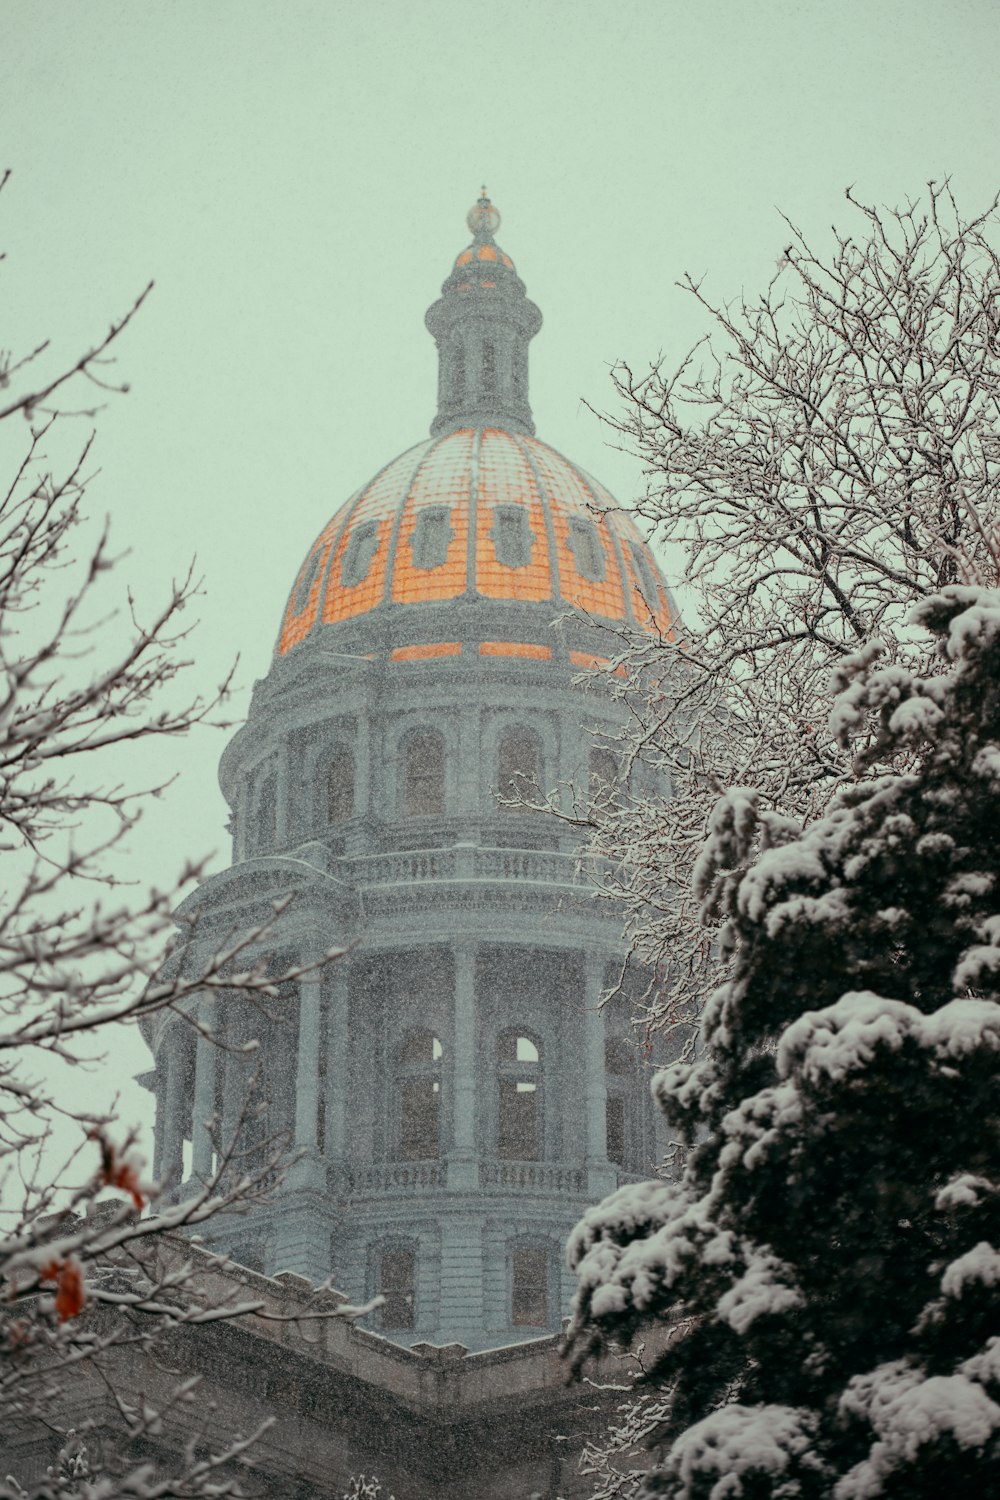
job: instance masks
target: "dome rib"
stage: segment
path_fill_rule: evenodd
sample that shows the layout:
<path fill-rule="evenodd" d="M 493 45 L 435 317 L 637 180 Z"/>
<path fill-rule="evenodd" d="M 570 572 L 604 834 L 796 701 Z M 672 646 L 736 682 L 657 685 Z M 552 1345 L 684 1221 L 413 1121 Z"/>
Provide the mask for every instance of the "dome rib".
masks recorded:
<path fill-rule="evenodd" d="M 634 608 L 627 562 L 620 539 L 611 519 L 621 513 L 620 508 L 606 489 L 583 469 L 577 469 L 578 474 L 584 487 L 588 492 L 595 509 L 606 524 L 606 529 L 622 581 L 622 595 L 627 621 L 635 627 L 640 623 Z"/>
<path fill-rule="evenodd" d="M 560 601 L 562 594 L 559 554 L 553 525 L 549 492 L 532 453 L 528 440 L 521 436 L 512 434 L 512 439 L 515 445 L 524 455 L 534 477 L 547 538 L 550 567 L 551 595 L 553 602 Z"/>
<path fill-rule="evenodd" d="M 418 459 L 410 474 L 395 515 L 387 553 L 383 599 L 383 604 L 405 603 L 410 601 L 398 598 L 397 593 L 399 546 L 415 489 L 425 466 L 435 454 L 438 444 L 433 440 L 421 446 Z M 406 540 L 411 540 L 414 532 L 412 527 Z"/>
<path fill-rule="evenodd" d="M 470 461 L 470 488 L 466 563 L 466 593 L 471 597 L 475 596 L 477 583 L 480 494 L 480 462 L 484 433 L 483 429 L 476 429 Z"/>

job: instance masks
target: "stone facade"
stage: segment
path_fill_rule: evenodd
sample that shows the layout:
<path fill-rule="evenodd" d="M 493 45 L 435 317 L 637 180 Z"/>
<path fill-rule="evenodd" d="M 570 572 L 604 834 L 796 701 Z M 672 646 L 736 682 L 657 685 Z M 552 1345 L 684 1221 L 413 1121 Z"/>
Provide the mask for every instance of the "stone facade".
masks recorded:
<path fill-rule="evenodd" d="M 459 1345 L 404 1347 L 330 1313 L 340 1301 L 336 1294 L 316 1292 L 306 1279 L 286 1272 L 273 1279 L 234 1265 L 226 1268 L 175 1236 L 161 1241 L 161 1269 L 192 1260 L 206 1300 L 214 1306 L 259 1302 L 261 1313 L 177 1330 L 160 1344 L 156 1361 L 135 1344 L 124 1344 L 105 1358 L 111 1381 L 98 1379 L 85 1364 L 65 1374 L 57 1420 L 83 1436 L 92 1472 L 106 1477 L 147 1464 L 155 1475 L 176 1472 L 176 1458 L 191 1442 L 201 1454 L 218 1449 L 223 1439 L 264 1429 L 237 1472 L 244 1494 L 275 1500 L 339 1500 L 354 1475 L 377 1477 L 387 1500 L 586 1500 L 591 1486 L 578 1472 L 581 1441 L 613 1420 L 622 1372 L 611 1363 L 594 1369 L 594 1383 L 568 1385 L 556 1335 L 473 1354 Z M 23 1484 L 42 1482 L 60 1444 L 49 1423 L 14 1425 L 3 1433 L 0 1452 Z M 164 1416 L 157 1429 L 128 1444 L 111 1386 L 129 1398 L 137 1393 Z M 106 1308 L 92 1308 L 84 1315 L 95 1340 L 110 1335 L 115 1314 Z M 197 1383 L 194 1401 L 175 1401 L 179 1373 Z"/>
<path fill-rule="evenodd" d="M 613 751 L 624 709 L 611 691 L 616 624 L 665 633 L 676 619 L 663 581 L 637 530 L 598 484 L 536 438 L 527 395 L 527 348 L 542 319 L 493 234 L 499 218 L 484 196 L 469 217 L 473 234 L 426 319 L 440 351 L 439 407 L 430 440 L 393 461 L 339 511 L 310 549 L 292 591 L 270 672 L 255 688 L 247 722 L 224 752 L 219 778 L 232 812 L 233 865 L 201 886 L 177 915 L 193 934 L 183 962 L 197 965 L 231 936 L 266 923 L 277 900 L 293 897 L 266 946 L 274 967 L 315 962 L 331 947 L 346 953 L 263 1008 L 222 992 L 194 1003 L 205 1036 L 168 1012 L 147 1023 L 156 1065 L 145 1081 L 156 1093 L 156 1170 L 176 1200 L 213 1170 L 219 1147 L 235 1140 L 245 1166 L 259 1165 L 276 1138 L 299 1158 L 251 1215 L 216 1226 L 218 1239 L 242 1267 L 286 1288 L 330 1278 L 355 1302 L 382 1293 L 381 1338 L 339 1325 L 337 1402 L 352 1403 L 350 1381 L 367 1382 L 368 1437 L 356 1441 L 359 1468 L 384 1427 L 375 1410 L 386 1403 L 436 1451 L 447 1451 L 456 1421 L 497 1472 L 472 1485 L 419 1478 L 416 1459 L 399 1481 L 406 1497 L 511 1494 L 488 1423 L 516 1408 L 519 1432 L 545 1432 L 538 1493 L 573 1494 L 552 1444 L 567 1401 L 553 1341 L 572 1295 L 562 1244 L 584 1208 L 621 1183 L 651 1175 L 663 1147 L 648 1090 L 649 1060 L 637 1055 L 626 1006 L 599 1008 L 624 959 L 618 914 L 593 893 L 602 873 L 580 859 L 577 823 L 596 788 L 623 773 Z M 499 803 L 550 794 L 566 819 Z M 236 1328 L 211 1335 L 235 1348 L 256 1335 Z M 309 1411 L 321 1451 L 322 1401 Z M 320 1357 L 283 1345 L 280 1360 Z"/>

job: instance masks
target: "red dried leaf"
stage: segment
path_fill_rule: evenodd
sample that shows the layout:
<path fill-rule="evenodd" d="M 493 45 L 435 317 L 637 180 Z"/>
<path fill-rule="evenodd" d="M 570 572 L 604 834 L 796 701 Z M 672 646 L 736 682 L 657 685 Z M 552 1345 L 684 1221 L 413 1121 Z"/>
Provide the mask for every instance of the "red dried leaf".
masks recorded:
<path fill-rule="evenodd" d="M 117 1165 L 110 1179 L 110 1184 L 131 1196 L 133 1203 L 137 1210 L 141 1210 L 145 1205 L 145 1198 L 141 1191 L 138 1172 L 134 1165 L 127 1162 L 122 1162 Z"/>
<path fill-rule="evenodd" d="M 55 1310 L 60 1321 L 65 1321 L 79 1315 L 85 1304 L 86 1299 L 82 1267 L 75 1257 L 71 1257 L 63 1263 L 59 1273 L 55 1303 Z"/>
<path fill-rule="evenodd" d="M 98 1142 L 101 1153 L 101 1164 L 99 1172 L 99 1180 L 102 1185 L 110 1186 L 129 1194 L 137 1210 L 141 1210 L 147 1201 L 141 1190 L 138 1168 L 126 1159 L 121 1158 L 113 1144 L 101 1130 L 95 1130 L 90 1133 L 90 1137 Z"/>

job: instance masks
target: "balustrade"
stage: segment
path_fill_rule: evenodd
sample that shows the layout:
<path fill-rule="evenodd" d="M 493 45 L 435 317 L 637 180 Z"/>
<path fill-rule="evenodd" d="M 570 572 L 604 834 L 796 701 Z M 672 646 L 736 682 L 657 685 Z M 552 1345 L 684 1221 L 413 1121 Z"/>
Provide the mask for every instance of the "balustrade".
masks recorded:
<path fill-rule="evenodd" d="M 505 882 L 531 882 L 573 886 L 591 884 L 592 875 L 581 867 L 577 855 L 553 851 L 506 848 L 483 848 L 461 845 L 456 847 L 401 851 L 356 858 L 348 862 L 349 878 L 357 885 L 366 886 L 475 879 Z"/>
<path fill-rule="evenodd" d="M 418 1192 L 426 1190 L 436 1190 L 442 1185 L 442 1169 L 438 1162 L 421 1162 L 417 1163 L 382 1163 L 349 1168 L 346 1173 L 348 1189 L 354 1193 L 376 1193 Z"/>
<path fill-rule="evenodd" d="M 491 1161 L 479 1163 L 479 1191 L 495 1194 L 527 1192 L 564 1193 L 568 1195 L 580 1195 L 586 1193 L 586 1175 L 583 1168 L 563 1163 Z M 378 1163 L 344 1169 L 341 1181 L 347 1194 L 392 1196 L 437 1191 L 446 1184 L 447 1165 L 439 1162 L 404 1162 L 400 1163 Z"/>
<path fill-rule="evenodd" d="M 537 1162 L 483 1162 L 480 1166 L 480 1186 L 483 1190 L 504 1192 L 510 1190 L 525 1191 L 563 1192 L 569 1194 L 578 1194 L 585 1190 L 585 1175 L 582 1169 L 565 1164 Z"/>

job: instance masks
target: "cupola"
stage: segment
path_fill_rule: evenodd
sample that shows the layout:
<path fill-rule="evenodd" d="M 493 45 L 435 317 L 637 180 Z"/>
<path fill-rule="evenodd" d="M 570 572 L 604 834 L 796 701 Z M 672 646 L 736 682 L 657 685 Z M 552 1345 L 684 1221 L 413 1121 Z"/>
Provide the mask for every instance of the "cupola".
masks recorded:
<path fill-rule="evenodd" d="M 442 296 L 426 313 L 426 324 L 436 341 L 439 356 L 438 411 L 430 430 L 434 437 L 465 427 L 493 426 L 533 436 L 535 430 L 528 397 L 528 345 L 543 323 L 540 311 L 529 299 L 512 261 L 494 240 L 501 217 L 484 190 L 466 218 L 474 239 L 458 256 L 442 289 Z"/>

